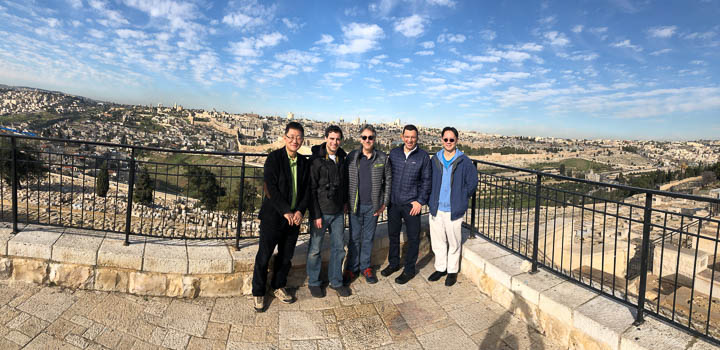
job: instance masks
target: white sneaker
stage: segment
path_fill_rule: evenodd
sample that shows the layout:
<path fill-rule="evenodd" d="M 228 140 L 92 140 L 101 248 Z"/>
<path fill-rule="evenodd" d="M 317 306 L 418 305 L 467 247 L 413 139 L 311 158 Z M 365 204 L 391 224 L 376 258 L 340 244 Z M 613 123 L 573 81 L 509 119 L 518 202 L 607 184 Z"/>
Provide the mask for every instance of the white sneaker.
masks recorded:
<path fill-rule="evenodd" d="M 285 288 L 274 289 L 274 296 L 280 301 L 287 304 L 293 303 L 295 300 L 286 290 Z"/>
<path fill-rule="evenodd" d="M 254 307 L 256 312 L 263 312 L 264 310 L 265 305 L 264 300 L 264 296 L 255 296 L 253 297 L 254 301 Z"/>

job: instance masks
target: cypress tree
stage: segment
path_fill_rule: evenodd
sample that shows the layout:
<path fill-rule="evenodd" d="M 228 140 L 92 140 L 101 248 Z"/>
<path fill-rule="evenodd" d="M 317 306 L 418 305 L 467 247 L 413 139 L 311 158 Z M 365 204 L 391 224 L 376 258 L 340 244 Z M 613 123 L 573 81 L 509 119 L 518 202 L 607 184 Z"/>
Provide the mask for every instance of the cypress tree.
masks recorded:
<path fill-rule="evenodd" d="M 96 178 L 95 189 L 96 194 L 101 197 L 106 197 L 109 190 L 109 176 L 107 162 L 103 162 L 100 170 Z"/>

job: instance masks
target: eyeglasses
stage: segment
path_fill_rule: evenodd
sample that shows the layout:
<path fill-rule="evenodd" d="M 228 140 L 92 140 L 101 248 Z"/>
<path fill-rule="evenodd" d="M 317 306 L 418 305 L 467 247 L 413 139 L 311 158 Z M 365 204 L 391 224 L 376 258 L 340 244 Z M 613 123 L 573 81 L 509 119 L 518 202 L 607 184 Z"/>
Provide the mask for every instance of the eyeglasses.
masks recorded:
<path fill-rule="evenodd" d="M 372 141 L 373 139 L 374 141 L 375 136 L 371 135 L 370 136 L 362 135 L 361 138 L 363 141 L 368 140 Z"/>
<path fill-rule="evenodd" d="M 456 140 L 452 138 L 444 138 L 443 141 L 445 142 L 454 143 Z"/>
<path fill-rule="evenodd" d="M 289 140 L 301 141 L 303 140 L 303 136 L 302 135 L 292 136 L 285 135 L 285 137 Z"/>

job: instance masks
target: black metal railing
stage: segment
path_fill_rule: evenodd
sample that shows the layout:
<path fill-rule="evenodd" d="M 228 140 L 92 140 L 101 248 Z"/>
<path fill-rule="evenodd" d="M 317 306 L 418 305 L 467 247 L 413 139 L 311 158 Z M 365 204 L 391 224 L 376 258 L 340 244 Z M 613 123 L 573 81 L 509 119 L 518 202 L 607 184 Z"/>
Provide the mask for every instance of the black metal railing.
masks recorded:
<path fill-rule="evenodd" d="M 65 139 L 42 138 L 29 136 L 0 134 L 0 173 L 3 179 L 0 189 L 0 221 L 11 221 L 16 233 L 18 223 L 37 224 L 123 233 L 127 244 L 132 235 L 155 237 L 189 239 L 234 239 L 237 248 L 241 239 L 258 236 L 259 226 L 258 212 L 264 195 L 262 183 L 264 162 L 267 154 L 180 150 Z M 301 233 L 310 230 L 306 219 L 301 226 Z M 5 195 L 10 196 L 10 206 L 6 205 Z M 386 221 L 384 212 L 378 221 Z M 103 190 L 100 181 L 106 178 Z"/>
<path fill-rule="evenodd" d="M 466 224 L 472 231 L 531 261 L 533 274 L 541 267 L 636 308 L 636 323 L 642 323 L 646 312 L 718 344 L 720 337 L 720 300 L 713 293 L 717 294 L 715 276 L 720 267 L 717 257 L 720 229 L 716 210 L 719 199 L 579 179 L 482 161 L 474 161 L 478 169 L 479 183 L 465 218 Z"/>

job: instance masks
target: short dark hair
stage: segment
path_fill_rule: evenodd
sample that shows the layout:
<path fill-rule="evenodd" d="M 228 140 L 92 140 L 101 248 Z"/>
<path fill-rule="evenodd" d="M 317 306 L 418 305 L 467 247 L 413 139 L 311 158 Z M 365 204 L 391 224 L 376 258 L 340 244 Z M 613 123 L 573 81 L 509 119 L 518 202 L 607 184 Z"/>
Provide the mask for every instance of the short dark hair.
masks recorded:
<path fill-rule="evenodd" d="M 290 129 L 294 129 L 300 132 L 303 137 L 304 135 L 304 130 L 303 126 L 300 123 L 293 121 L 287 124 L 285 128 L 285 134 L 287 134 Z"/>
<path fill-rule="evenodd" d="M 441 137 L 445 135 L 443 134 L 447 131 L 452 131 L 455 136 L 456 139 L 460 137 L 459 136 L 457 129 L 453 127 L 448 127 L 450 126 L 443 128 L 441 133 Z"/>
<path fill-rule="evenodd" d="M 405 131 L 414 131 L 419 134 L 419 132 L 416 126 L 412 124 L 406 124 L 403 129 L 402 133 L 403 135 Z"/>
<path fill-rule="evenodd" d="M 340 135 L 340 139 L 343 139 L 343 134 L 342 130 L 339 126 L 335 125 L 329 125 L 325 130 L 324 135 L 326 138 L 328 137 L 330 133 L 339 133 Z"/>
<path fill-rule="evenodd" d="M 376 131 L 374 127 L 370 124 L 366 124 L 361 128 L 359 133 L 361 134 L 363 131 L 368 130 L 372 132 L 374 137 L 376 135 Z"/>

